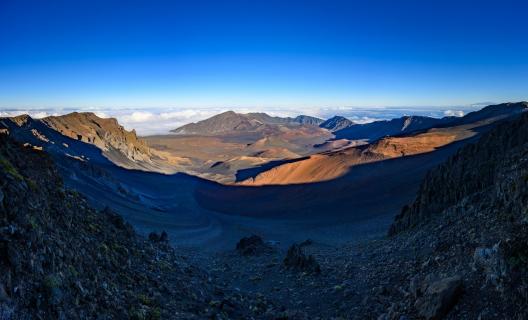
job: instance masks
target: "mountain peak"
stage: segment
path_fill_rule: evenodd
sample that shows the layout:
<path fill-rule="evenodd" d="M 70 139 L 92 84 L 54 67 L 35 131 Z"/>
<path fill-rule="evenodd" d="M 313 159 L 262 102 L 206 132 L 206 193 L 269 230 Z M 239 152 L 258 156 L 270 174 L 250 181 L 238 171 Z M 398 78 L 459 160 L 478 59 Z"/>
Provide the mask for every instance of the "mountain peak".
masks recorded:
<path fill-rule="evenodd" d="M 238 115 L 235 111 L 231 110 L 230 110 L 223 112 L 217 115 Z"/>
<path fill-rule="evenodd" d="M 353 122 L 346 118 L 342 116 L 340 116 L 336 115 L 331 118 L 330 118 L 319 125 L 320 127 L 328 130 L 333 132 L 347 128 L 355 124 Z"/>
<path fill-rule="evenodd" d="M 301 124 L 305 124 L 319 126 L 322 122 L 323 124 L 324 120 L 319 118 L 305 115 L 300 115 L 296 117 L 295 116 L 294 121 L 299 123 Z"/>
<path fill-rule="evenodd" d="M 191 123 L 170 131 L 177 134 L 198 135 L 213 135 L 226 134 L 245 131 L 252 132 L 273 126 L 284 125 L 317 125 L 324 120 L 313 117 L 302 115 L 295 118 L 271 116 L 269 114 L 261 112 L 256 112 L 244 114 L 231 111 L 227 111 L 195 123 Z"/>
<path fill-rule="evenodd" d="M 117 119 L 112 117 L 108 118 L 101 118 L 96 114 L 92 112 L 73 112 L 58 116 L 49 116 L 42 119 L 46 122 L 52 122 L 59 119 L 63 119 L 70 122 L 76 122 L 91 121 L 98 124 L 105 123 L 110 123 L 114 126 L 122 127 L 118 123 Z"/>

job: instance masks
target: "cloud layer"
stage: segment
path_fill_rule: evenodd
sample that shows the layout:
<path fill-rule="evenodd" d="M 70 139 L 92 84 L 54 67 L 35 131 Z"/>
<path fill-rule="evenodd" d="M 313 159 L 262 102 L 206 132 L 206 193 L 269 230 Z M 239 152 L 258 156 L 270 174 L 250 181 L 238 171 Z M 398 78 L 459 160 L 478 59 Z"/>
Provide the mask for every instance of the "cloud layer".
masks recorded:
<path fill-rule="evenodd" d="M 199 121 L 228 110 L 217 108 L 191 109 L 187 108 L 147 108 L 143 109 L 137 108 L 91 108 L 75 109 L 71 108 L 65 109 L 29 109 L 12 109 L 0 110 L 0 117 L 8 117 L 23 114 L 27 114 L 35 118 L 40 118 L 65 114 L 75 111 L 93 112 L 100 117 L 106 118 L 111 117 L 117 118 L 119 122 L 128 130 L 135 129 L 141 135 L 167 134 L 171 130 L 188 123 Z M 417 115 L 434 117 L 453 116 L 462 116 L 467 112 L 479 108 L 472 106 L 463 108 L 415 107 L 331 107 L 318 108 L 286 109 L 277 108 L 264 110 L 257 108 L 233 108 L 232 110 L 243 113 L 252 112 L 265 112 L 273 116 L 292 117 L 303 114 L 326 119 L 336 115 L 344 116 L 357 123 L 366 123 L 379 120 L 385 120 L 400 117 L 404 115 Z"/>

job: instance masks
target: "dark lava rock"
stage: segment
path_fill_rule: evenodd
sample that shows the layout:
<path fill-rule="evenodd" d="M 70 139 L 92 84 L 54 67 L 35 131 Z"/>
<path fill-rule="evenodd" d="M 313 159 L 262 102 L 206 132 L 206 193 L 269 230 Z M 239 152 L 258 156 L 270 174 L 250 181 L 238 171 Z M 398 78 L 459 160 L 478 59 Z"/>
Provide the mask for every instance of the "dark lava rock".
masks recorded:
<path fill-rule="evenodd" d="M 148 237 L 150 241 L 157 242 L 161 241 L 160 240 L 160 236 L 155 232 L 151 232 Z"/>
<path fill-rule="evenodd" d="M 208 303 L 218 295 L 214 291 L 216 286 L 205 271 L 188 263 L 184 257 L 166 243 L 168 237 L 166 233 L 153 233 L 150 238 L 157 241 L 148 241 L 135 233 L 128 223 L 109 209 L 101 211 L 91 208 L 87 199 L 74 190 L 65 189 L 60 174 L 51 157 L 44 152 L 27 148 L 0 134 L 0 182 L 5 210 L 0 210 L 0 319 L 206 319 L 210 313 L 224 311 Z M 237 311 L 229 318 L 238 319 L 255 319 L 262 310 L 248 309 L 257 304 L 257 299 L 239 292 L 231 307 Z"/>
<path fill-rule="evenodd" d="M 303 251 L 301 246 L 297 244 L 293 244 L 288 250 L 285 258 L 283 263 L 286 268 L 313 273 L 320 273 L 320 266 L 319 264 L 312 255 L 306 255 Z"/>
<path fill-rule="evenodd" d="M 452 307 L 456 304 L 462 293 L 462 281 L 460 276 L 455 276 L 446 278 L 427 284 L 423 296 L 416 301 L 415 306 L 420 316 L 430 320 L 441 319 L 452 309 Z"/>
<path fill-rule="evenodd" d="M 163 230 L 161 234 L 157 234 L 156 232 L 151 232 L 149 235 L 149 240 L 154 242 L 167 243 L 168 243 L 168 234 L 164 231 Z"/>
<path fill-rule="evenodd" d="M 242 238 L 236 245 L 236 250 L 241 254 L 247 256 L 257 255 L 271 251 L 271 247 L 265 243 L 261 237 L 254 235 Z"/>
<path fill-rule="evenodd" d="M 164 231 L 163 230 L 160 236 L 160 242 L 168 242 L 168 234 Z"/>
<path fill-rule="evenodd" d="M 122 217 L 122 216 L 115 212 L 107 206 L 101 211 L 103 215 L 104 214 L 107 215 L 112 224 L 117 228 L 123 230 L 127 228 L 126 223 Z"/>
<path fill-rule="evenodd" d="M 61 282 L 60 278 L 54 275 L 48 275 L 44 280 L 43 287 L 46 298 L 47 297 L 49 305 L 59 305 L 61 301 L 63 296 L 63 292 L 61 288 L 60 289 L 61 283 Z"/>
<path fill-rule="evenodd" d="M 8 295 L 3 284 L 1 282 L 0 285 L 0 302 L 6 302 L 10 300 Z"/>

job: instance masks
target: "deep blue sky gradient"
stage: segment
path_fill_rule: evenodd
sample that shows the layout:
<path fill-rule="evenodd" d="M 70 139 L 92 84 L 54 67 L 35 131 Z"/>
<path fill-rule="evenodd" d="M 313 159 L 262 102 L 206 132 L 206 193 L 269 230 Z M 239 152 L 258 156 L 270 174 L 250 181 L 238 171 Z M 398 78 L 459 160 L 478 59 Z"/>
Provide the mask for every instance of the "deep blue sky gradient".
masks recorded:
<path fill-rule="evenodd" d="M 462 105 L 485 101 L 515 101 L 528 99 L 528 42 L 528 1 L 194 1 L 32 1 L 0 0 L 0 108 L 51 107 L 221 107 L 257 107 L 261 108 L 331 106 L 442 106 Z"/>

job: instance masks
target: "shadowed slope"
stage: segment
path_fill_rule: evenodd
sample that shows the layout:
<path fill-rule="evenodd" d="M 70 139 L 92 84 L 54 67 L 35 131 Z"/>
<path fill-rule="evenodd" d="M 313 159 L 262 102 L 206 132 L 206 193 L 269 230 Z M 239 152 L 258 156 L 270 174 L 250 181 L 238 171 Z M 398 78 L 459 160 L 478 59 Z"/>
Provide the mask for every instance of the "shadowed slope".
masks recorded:
<path fill-rule="evenodd" d="M 267 217 L 276 217 L 304 219 L 308 220 L 326 217 L 328 222 L 335 219 L 350 220 L 373 217 L 393 212 L 399 208 L 398 203 L 405 203 L 405 199 L 411 199 L 417 188 L 419 182 L 427 170 L 439 163 L 459 148 L 461 142 L 450 145 L 431 153 L 358 165 L 345 175 L 339 178 L 324 182 L 294 185 L 252 187 L 238 186 L 224 186 L 216 184 L 203 185 L 197 190 L 196 195 L 200 204 L 208 208 L 228 214 Z"/>
<path fill-rule="evenodd" d="M 193 191 L 197 183 L 208 183 L 198 178 L 183 174 L 166 175 L 152 172 L 125 169 L 117 166 L 104 156 L 102 150 L 92 145 L 63 135 L 40 122 L 25 116 L 11 119 L 1 119 L 0 124 L 8 128 L 9 136 L 20 142 L 38 147 L 52 156 L 67 186 L 84 194 L 96 208 L 110 206 L 124 216 L 141 233 L 145 234 L 153 230 L 166 230 L 174 243 L 198 245 L 210 242 L 214 243 L 223 229 L 212 213 L 202 209 L 194 200 Z"/>
<path fill-rule="evenodd" d="M 503 169 L 506 163 L 523 162 L 528 142 L 528 115 L 524 114 L 519 119 L 506 122 L 502 124 L 483 136 L 477 143 L 464 147 L 451 157 L 443 164 L 429 173 L 422 183 L 416 198 L 410 206 L 405 206 L 395 220 L 390 230 L 390 234 L 395 234 L 431 219 L 436 215 L 470 195 L 485 191 L 503 178 Z"/>
<path fill-rule="evenodd" d="M 404 133 L 410 133 L 414 131 L 426 129 L 450 122 L 453 118 L 446 118 L 440 119 L 418 116 L 405 116 L 400 118 L 383 121 L 377 121 L 365 124 L 357 124 L 335 132 L 336 139 L 340 139 L 344 138 L 352 140 L 358 140 L 365 139 L 371 141 L 373 141 L 386 136 L 391 136 Z"/>
<path fill-rule="evenodd" d="M 342 150 L 322 153 L 313 155 L 306 159 L 281 165 L 259 174 L 240 183 L 242 185 L 255 185 L 253 186 L 280 184 L 294 184 L 324 181 L 337 178 L 347 173 L 353 166 L 393 158 L 414 155 L 433 151 L 441 147 L 460 140 L 466 139 L 477 134 L 472 130 L 489 122 L 483 121 L 474 124 L 447 128 L 431 129 L 426 132 L 407 136 L 383 138 L 370 145 L 346 148 Z"/>

